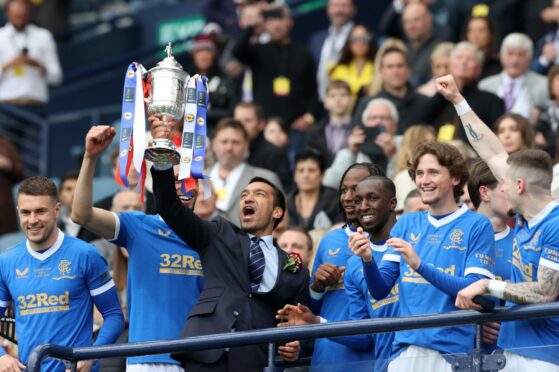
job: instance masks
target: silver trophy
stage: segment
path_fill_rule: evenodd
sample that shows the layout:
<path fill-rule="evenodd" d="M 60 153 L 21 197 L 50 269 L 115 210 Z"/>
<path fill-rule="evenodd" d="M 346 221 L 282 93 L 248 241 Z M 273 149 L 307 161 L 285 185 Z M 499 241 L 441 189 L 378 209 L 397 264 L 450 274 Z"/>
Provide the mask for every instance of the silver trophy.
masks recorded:
<path fill-rule="evenodd" d="M 175 59 L 172 54 L 171 42 L 165 48 L 167 56 L 154 67 L 148 71 L 148 75 L 150 86 L 149 98 L 146 101 L 148 115 L 159 115 L 170 127 L 172 121 L 178 122 L 184 115 L 185 95 L 185 82 L 189 77 L 182 67 Z M 145 158 L 155 163 L 169 163 L 178 164 L 180 160 L 180 155 L 171 139 L 169 138 L 154 138 L 149 142 L 145 154 Z"/>

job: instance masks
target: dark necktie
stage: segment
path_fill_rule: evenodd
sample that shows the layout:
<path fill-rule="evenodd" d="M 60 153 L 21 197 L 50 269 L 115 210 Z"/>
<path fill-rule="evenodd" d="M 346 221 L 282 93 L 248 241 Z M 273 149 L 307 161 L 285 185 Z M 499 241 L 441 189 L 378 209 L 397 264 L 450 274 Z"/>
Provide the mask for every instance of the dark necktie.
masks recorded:
<path fill-rule="evenodd" d="M 253 293 L 257 291 L 262 280 L 263 275 L 265 267 L 265 259 L 260 243 L 261 239 L 257 237 L 252 237 L 251 242 L 249 260 L 249 273 L 251 289 Z"/>

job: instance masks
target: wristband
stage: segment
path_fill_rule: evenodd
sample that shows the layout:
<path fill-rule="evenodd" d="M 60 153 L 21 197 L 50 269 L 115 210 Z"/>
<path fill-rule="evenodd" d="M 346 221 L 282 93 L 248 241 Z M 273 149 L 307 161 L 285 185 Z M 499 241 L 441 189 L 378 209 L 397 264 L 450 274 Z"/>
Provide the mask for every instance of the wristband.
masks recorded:
<path fill-rule="evenodd" d="M 471 108 L 465 99 L 462 100 L 462 101 L 457 104 L 454 104 L 454 107 L 459 117 L 465 114 L 470 111 L 471 111 Z"/>
<path fill-rule="evenodd" d="M 488 290 L 489 294 L 500 299 L 503 299 L 506 285 L 506 282 L 501 281 L 497 280 L 490 280 L 488 286 Z"/>

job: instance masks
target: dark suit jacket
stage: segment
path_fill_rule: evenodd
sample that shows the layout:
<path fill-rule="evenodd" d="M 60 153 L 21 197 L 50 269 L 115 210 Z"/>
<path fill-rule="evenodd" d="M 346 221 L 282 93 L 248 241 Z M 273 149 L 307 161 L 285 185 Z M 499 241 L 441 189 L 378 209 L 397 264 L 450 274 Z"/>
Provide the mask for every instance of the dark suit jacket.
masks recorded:
<path fill-rule="evenodd" d="M 183 331 L 183 336 L 195 336 L 272 327 L 276 326 L 275 315 L 277 310 L 288 303 L 294 304 L 298 302 L 308 303 L 308 271 L 303 269 L 293 273 L 282 270 L 288 255 L 277 247 L 279 260 L 277 282 L 270 292 L 262 294 L 251 294 L 248 264 L 249 260 L 250 240 L 247 233 L 235 225 L 220 217 L 208 222 L 197 217 L 192 211 L 181 204 L 174 189 L 174 178 L 172 170 L 158 171 L 152 169 L 153 183 L 158 211 L 164 220 L 183 241 L 199 253 L 204 267 L 204 288 L 201 293 L 198 302 L 191 311 Z M 266 364 L 266 345 L 231 348 L 227 356 L 228 368 L 220 370 L 243 371 L 261 370 Z M 224 354 L 224 348 L 174 354 L 173 357 L 182 363 L 188 371 L 196 371 L 197 363 L 208 365 L 217 362 Z M 189 365 L 190 359 L 196 362 Z"/>
<path fill-rule="evenodd" d="M 281 181 L 281 183 L 285 192 L 290 192 L 293 183 L 292 174 L 290 170 L 288 154 L 286 150 L 275 146 L 264 138 L 263 132 L 260 132 L 256 138 L 250 143 L 250 154 L 247 163 L 255 167 L 267 169 L 277 174 Z"/>
<path fill-rule="evenodd" d="M 322 47 L 325 41 L 328 36 L 328 29 L 325 29 L 312 34 L 309 39 L 308 47 L 315 60 L 317 65 L 319 64 Z"/>

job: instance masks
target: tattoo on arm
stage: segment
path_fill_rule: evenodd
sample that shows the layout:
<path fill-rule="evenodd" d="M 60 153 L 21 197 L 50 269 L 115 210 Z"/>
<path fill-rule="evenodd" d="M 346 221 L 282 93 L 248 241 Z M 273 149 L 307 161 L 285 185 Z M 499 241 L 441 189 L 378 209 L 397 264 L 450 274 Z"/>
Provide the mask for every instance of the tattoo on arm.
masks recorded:
<path fill-rule="evenodd" d="M 537 303 L 550 302 L 554 301 L 559 293 L 559 271 L 540 265 L 538 269 L 538 278 L 537 282 L 531 282 L 508 284 L 506 285 L 504 293 L 504 299 L 519 304 Z"/>
<path fill-rule="evenodd" d="M 469 135 L 474 142 L 478 142 L 482 140 L 483 138 L 483 134 L 479 134 L 475 131 L 470 123 L 466 123 L 465 126 L 467 130 Z"/>

